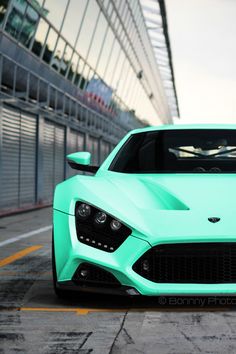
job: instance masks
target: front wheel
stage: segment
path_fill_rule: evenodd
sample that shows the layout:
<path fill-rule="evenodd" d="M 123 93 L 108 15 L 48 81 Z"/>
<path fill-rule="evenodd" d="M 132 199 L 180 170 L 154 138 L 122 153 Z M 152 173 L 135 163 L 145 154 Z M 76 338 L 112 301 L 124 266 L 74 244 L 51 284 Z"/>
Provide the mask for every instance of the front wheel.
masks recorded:
<path fill-rule="evenodd" d="M 66 298 L 69 294 L 70 293 L 66 290 L 59 289 L 57 286 L 57 276 L 56 267 L 55 256 L 54 241 L 54 237 L 52 233 L 52 267 L 53 283 L 54 291 L 58 298 Z"/>

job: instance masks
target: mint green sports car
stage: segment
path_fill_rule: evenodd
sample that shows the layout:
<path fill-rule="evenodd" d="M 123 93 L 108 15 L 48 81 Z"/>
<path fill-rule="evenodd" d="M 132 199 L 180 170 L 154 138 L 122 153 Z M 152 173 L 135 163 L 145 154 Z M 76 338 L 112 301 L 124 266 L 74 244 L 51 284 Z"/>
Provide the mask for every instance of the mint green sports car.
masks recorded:
<path fill-rule="evenodd" d="M 54 219 L 52 248 L 54 287 L 58 295 L 64 295 L 70 290 L 114 294 L 139 295 L 207 295 L 211 294 L 222 295 L 236 294 L 236 125 L 169 125 L 135 130 L 126 135 L 106 159 L 100 167 L 90 165 L 90 152 L 80 152 L 68 155 L 67 159 L 71 167 L 90 174 L 79 174 L 61 183 L 56 187 L 54 201 Z"/>

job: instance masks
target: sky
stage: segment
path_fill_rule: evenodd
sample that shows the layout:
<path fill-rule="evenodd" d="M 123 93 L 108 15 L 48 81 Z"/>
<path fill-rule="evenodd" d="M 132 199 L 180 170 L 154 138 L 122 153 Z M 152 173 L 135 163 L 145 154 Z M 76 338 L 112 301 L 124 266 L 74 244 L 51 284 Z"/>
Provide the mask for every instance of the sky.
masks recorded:
<path fill-rule="evenodd" d="M 236 123 L 236 0 L 165 0 L 167 10 L 168 22 L 175 76 L 181 119 L 174 122 L 179 123 Z"/>

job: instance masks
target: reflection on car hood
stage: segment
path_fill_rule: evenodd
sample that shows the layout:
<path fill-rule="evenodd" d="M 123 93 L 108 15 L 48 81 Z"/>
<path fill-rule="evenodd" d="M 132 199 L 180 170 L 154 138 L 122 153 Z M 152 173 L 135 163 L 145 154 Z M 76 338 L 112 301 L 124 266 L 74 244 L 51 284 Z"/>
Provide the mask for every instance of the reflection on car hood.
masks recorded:
<path fill-rule="evenodd" d="M 133 228 L 133 235 L 146 239 L 151 244 L 167 240 L 184 239 L 192 240 L 196 238 L 206 241 L 220 237 L 234 237 L 236 233 L 236 178 L 232 175 L 205 174 L 139 175 L 124 175 L 112 173 L 99 177 L 77 176 L 66 181 L 57 186 L 54 204 L 54 208 L 70 214 L 74 214 L 74 203 L 77 199 L 86 201 L 106 211 Z M 209 222 L 208 217 L 218 217 L 222 219 L 216 224 Z"/>

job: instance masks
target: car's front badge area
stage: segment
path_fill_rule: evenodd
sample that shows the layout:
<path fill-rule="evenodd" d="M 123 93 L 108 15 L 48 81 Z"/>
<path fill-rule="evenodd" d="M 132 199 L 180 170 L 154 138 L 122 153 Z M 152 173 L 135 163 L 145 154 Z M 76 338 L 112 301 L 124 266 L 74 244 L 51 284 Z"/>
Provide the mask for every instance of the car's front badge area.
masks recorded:
<path fill-rule="evenodd" d="M 208 221 L 212 223 L 216 223 L 220 221 L 222 219 L 218 217 L 210 217 L 209 216 Z"/>

